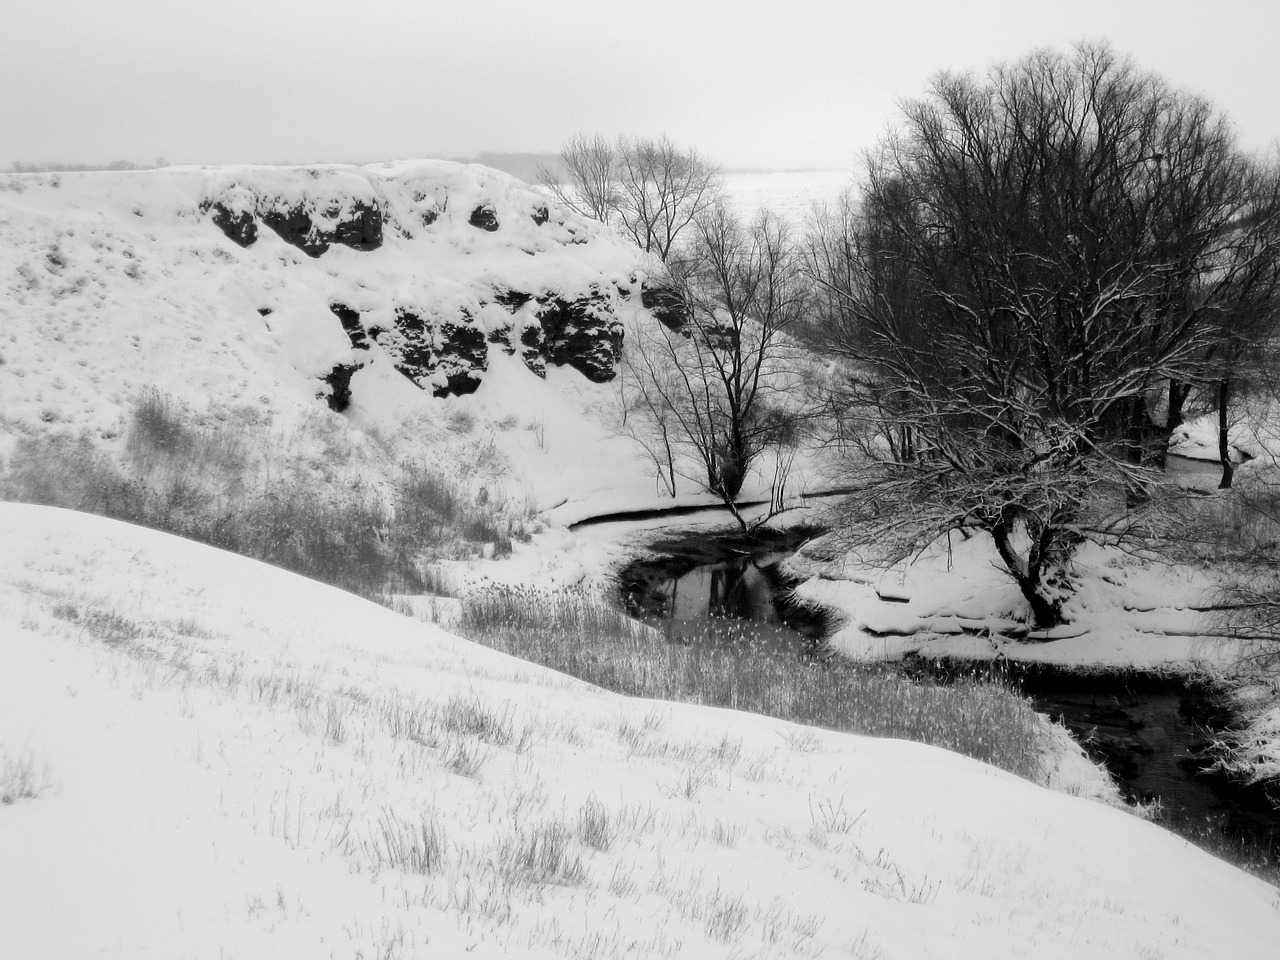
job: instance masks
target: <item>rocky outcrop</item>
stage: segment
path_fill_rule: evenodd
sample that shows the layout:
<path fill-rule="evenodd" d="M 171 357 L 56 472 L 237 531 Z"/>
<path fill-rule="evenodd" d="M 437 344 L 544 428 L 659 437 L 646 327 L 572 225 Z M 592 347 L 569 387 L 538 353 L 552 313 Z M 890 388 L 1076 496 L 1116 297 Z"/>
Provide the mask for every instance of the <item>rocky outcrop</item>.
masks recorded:
<path fill-rule="evenodd" d="M 392 357 L 397 370 L 424 389 L 429 389 L 437 396 L 470 394 L 476 390 L 488 365 L 488 349 L 485 336 L 464 310 L 456 320 L 429 320 L 411 310 L 397 308 L 395 330 L 370 329 L 369 333 Z"/>
<path fill-rule="evenodd" d="M 652 278 L 646 278 L 641 285 L 641 305 L 651 313 L 660 323 L 677 332 L 683 329 L 689 320 L 688 307 L 677 289 L 669 283 Z"/>
<path fill-rule="evenodd" d="M 538 295 L 512 290 L 496 290 L 492 299 L 513 315 L 512 325 L 492 331 L 489 342 L 501 344 L 507 353 L 519 352 L 524 364 L 538 376 L 544 376 L 548 363 L 573 367 L 595 382 L 608 382 L 614 378 L 623 340 L 623 328 L 615 313 L 613 295 L 595 284 L 586 295 L 572 298 L 548 291 Z"/>
<path fill-rule="evenodd" d="M 527 368 L 540 377 L 545 378 L 546 368 L 545 333 L 541 325 L 535 322 L 524 326 L 520 331 L 518 339 L 521 359 Z"/>
<path fill-rule="evenodd" d="M 252 213 L 245 210 L 233 211 L 221 202 L 215 202 L 210 205 L 212 212 L 212 221 L 226 236 L 241 247 L 248 247 L 257 240 L 257 225 Z"/>
<path fill-rule="evenodd" d="M 572 300 L 554 296 L 543 302 L 536 314 L 543 333 L 543 341 L 540 352 L 549 363 L 572 366 L 593 382 L 609 382 L 615 377 L 623 341 L 623 327 L 616 317 L 610 297 L 596 286 L 588 295 Z"/>
<path fill-rule="evenodd" d="M 321 205 L 312 200 L 285 201 L 278 197 L 261 196 L 240 185 L 231 185 L 223 195 L 207 199 L 201 204 L 202 211 L 211 214 L 212 222 L 230 239 L 241 247 L 249 247 L 259 238 L 258 223 L 265 224 L 284 240 L 312 257 L 320 257 L 334 244 L 362 251 L 373 251 L 383 244 L 383 213 L 377 202 L 358 199 L 345 203 L 327 202 Z"/>
<path fill-rule="evenodd" d="M 341 414 L 348 408 L 351 400 L 350 382 L 355 372 L 362 367 L 358 364 L 338 364 L 322 379 L 328 388 L 317 394 L 317 398 L 324 399 L 330 409 Z"/>
<path fill-rule="evenodd" d="M 261 220 L 286 242 L 300 249 L 309 256 L 318 257 L 325 253 L 334 243 L 369 252 L 382 246 L 382 211 L 375 205 L 356 200 L 344 217 L 341 208 L 330 208 L 317 218 L 306 205 L 273 207 L 261 211 Z"/>
<path fill-rule="evenodd" d="M 331 166 L 268 170 L 217 178 L 205 187 L 201 208 L 231 242 L 247 248 L 259 240 L 264 226 L 311 258 L 321 258 L 336 244 L 364 251 L 415 243 L 406 282 L 397 285 L 393 301 L 379 303 L 375 291 L 351 292 L 350 279 L 326 267 L 329 309 L 341 324 L 353 351 L 324 376 L 326 401 L 336 408 L 345 407 L 352 372 L 368 361 L 368 352 L 376 342 L 400 373 L 437 395 L 471 393 L 487 372 L 489 351 L 496 348 L 520 357 L 528 369 L 544 377 L 548 365 L 571 366 L 596 383 L 615 378 L 624 331 L 615 309 L 620 298 L 640 297 L 638 277 L 619 283 L 612 278 L 622 273 L 594 251 L 565 251 L 590 241 L 607 248 L 622 242 L 549 202 L 544 194 L 497 174 L 435 162 L 350 168 Z M 654 303 L 663 322 L 678 323 L 682 307 L 673 294 L 645 289 L 644 304 Z M 474 262 L 466 259 L 473 251 L 472 229 L 495 235 Z M 524 255 L 541 261 L 530 270 Z"/>
<path fill-rule="evenodd" d="M 499 228 L 499 223 L 496 212 L 493 206 L 486 204 L 477 207 L 473 210 L 468 221 L 471 226 L 490 232 L 496 232 Z"/>
<path fill-rule="evenodd" d="M 340 303 L 330 303 L 330 309 L 339 320 L 348 336 L 354 349 L 366 351 L 370 349 L 370 338 L 363 327 L 359 311 Z"/>

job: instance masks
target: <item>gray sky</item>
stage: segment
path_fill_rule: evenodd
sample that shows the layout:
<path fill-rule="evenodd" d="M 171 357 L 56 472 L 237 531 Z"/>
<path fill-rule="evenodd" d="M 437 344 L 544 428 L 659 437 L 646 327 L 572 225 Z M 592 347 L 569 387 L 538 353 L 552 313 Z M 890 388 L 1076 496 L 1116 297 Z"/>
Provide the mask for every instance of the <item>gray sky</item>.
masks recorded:
<path fill-rule="evenodd" d="M 12 162 L 132 160 L 207 163 L 349 160 L 468 155 L 483 151 L 551 151 L 575 131 L 667 135 L 730 167 L 849 167 L 893 121 L 897 102 L 921 93 L 931 75 L 944 68 L 981 70 L 1044 45 L 1065 49 L 1080 39 L 1104 39 L 1176 85 L 1208 96 L 1232 117 L 1246 149 L 1270 148 L 1280 137 L 1280 2 L 1276 0 L 958 0 L 875 2 L 864 0 L 646 0 L 361 0 L 0 0 L 0 168 Z"/>

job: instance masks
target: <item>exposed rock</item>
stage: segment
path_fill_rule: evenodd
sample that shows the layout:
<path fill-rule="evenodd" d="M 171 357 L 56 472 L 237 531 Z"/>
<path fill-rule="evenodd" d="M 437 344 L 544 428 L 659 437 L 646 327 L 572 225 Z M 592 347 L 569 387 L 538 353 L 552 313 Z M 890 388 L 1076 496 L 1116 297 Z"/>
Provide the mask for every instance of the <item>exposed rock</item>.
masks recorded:
<path fill-rule="evenodd" d="M 270 209 L 262 213 L 263 222 L 286 242 L 300 249 L 309 256 L 315 258 L 326 252 L 329 246 L 329 239 L 315 230 L 310 216 L 304 209 L 300 208 Z"/>
<path fill-rule="evenodd" d="M 350 382 L 355 372 L 360 368 L 360 364 L 337 364 L 322 380 L 328 386 L 328 390 L 318 393 L 317 398 L 324 399 L 331 410 L 342 414 L 348 407 L 351 399 Z"/>
<path fill-rule="evenodd" d="M 535 225 L 540 226 L 548 222 L 550 215 L 547 205 L 539 205 L 534 211 L 531 217 Z"/>
<path fill-rule="evenodd" d="M 492 205 L 484 204 L 475 208 L 470 215 L 469 222 L 471 226 L 491 232 L 497 231 L 499 227 L 496 211 Z"/>
<path fill-rule="evenodd" d="M 501 346 L 503 350 L 506 354 L 511 355 L 515 353 L 515 348 L 512 341 L 512 327 L 509 325 L 489 330 L 487 337 L 488 343 Z"/>
<path fill-rule="evenodd" d="M 383 239 L 383 218 L 381 210 L 375 205 L 368 205 L 356 200 L 353 206 L 351 217 L 338 222 L 333 234 L 333 242 L 364 252 L 371 251 L 381 246 Z M 331 215 L 336 215 L 338 211 L 331 211 Z"/>
<path fill-rule="evenodd" d="M 363 327 L 359 311 L 340 303 L 330 303 L 329 309 L 340 321 L 354 349 L 365 350 L 370 349 L 370 339 Z"/>
<path fill-rule="evenodd" d="M 500 290 L 494 292 L 493 300 L 505 308 L 508 312 L 513 314 L 534 298 L 531 294 L 512 290 Z"/>
<path fill-rule="evenodd" d="M 472 394 L 479 386 L 483 372 L 487 369 L 487 348 L 483 334 L 476 327 L 445 323 L 440 330 L 441 345 L 436 374 L 443 373 L 447 381 L 446 386 L 436 386 L 432 392 L 437 396 Z"/>
<path fill-rule="evenodd" d="M 549 361 L 558 365 L 569 365 L 594 382 L 608 382 L 614 378 L 623 340 L 623 326 L 615 317 L 610 297 L 595 286 L 589 295 L 570 301 L 556 296 L 546 300 L 537 312 L 544 337 L 541 353 Z"/>
<path fill-rule="evenodd" d="M 645 280 L 641 286 L 641 305 L 650 311 L 654 318 L 670 329 L 677 331 L 684 329 L 689 319 L 688 307 L 678 290 L 668 283 L 650 278 Z"/>
<path fill-rule="evenodd" d="M 544 351 L 546 338 L 544 329 L 539 323 L 528 324 L 523 328 L 520 335 L 521 357 L 526 367 L 540 377 L 545 378 L 546 364 L 546 359 Z"/>
<path fill-rule="evenodd" d="M 257 226 L 252 213 L 245 210 L 233 212 L 220 201 L 211 204 L 213 223 L 230 239 L 241 247 L 248 247 L 257 240 Z"/>
<path fill-rule="evenodd" d="M 425 389 L 431 389 L 436 396 L 470 394 L 478 388 L 482 374 L 487 369 L 488 349 L 482 330 L 469 323 L 470 317 L 464 310 L 459 322 L 428 323 L 415 312 L 397 308 L 395 332 L 370 329 L 370 333 L 392 356 L 397 370 Z"/>
<path fill-rule="evenodd" d="M 362 251 L 374 250 L 382 245 L 382 215 L 378 206 L 356 201 L 352 207 L 352 215 L 333 224 L 333 218 L 338 217 L 340 210 L 332 208 L 327 211 L 326 217 L 317 224 L 305 207 L 270 208 L 261 212 L 262 221 L 272 229 L 286 242 L 300 249 L 310 257 L 318 257 L 327 251 L 331 244 L 337 243 Z"/>

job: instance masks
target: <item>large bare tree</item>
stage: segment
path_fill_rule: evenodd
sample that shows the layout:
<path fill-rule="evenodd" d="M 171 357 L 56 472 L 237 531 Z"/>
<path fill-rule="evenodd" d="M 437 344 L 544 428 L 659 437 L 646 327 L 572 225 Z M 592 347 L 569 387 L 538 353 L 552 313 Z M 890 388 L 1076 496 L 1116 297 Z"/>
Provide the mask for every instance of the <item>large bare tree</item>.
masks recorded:
<path fill-rule="evenodd" d="M 1276 300 L 1275 196 L 1265 170 L 1238 150 L 1229 122 L 1202 99 L 1177 92 L 1104 46 L 1082 45 L 1071 56 L 1043 51 L 979 77 L 943 73 L 923 98 L 905 104 L 902 122 L 870 158 L 860 205 L 836 213 L 815 235 L 810 265 L 823 290 L 825 345 L 848 362 L 836 397 L 847 435 L 861 442 L 861 496 L 854 499 L 848 528 L 852 542 L 877 546 L 887 559 L 899 558 L 953 529 L 986 530 L 1041 627 L 1060 622 L 1068 559 L 1083 537 L 1133 531 L 1187 386 L 1207 382 L 1206 358 L 1223 356 L 1223 334 L 1247 311 L 1267 310 Z"/>

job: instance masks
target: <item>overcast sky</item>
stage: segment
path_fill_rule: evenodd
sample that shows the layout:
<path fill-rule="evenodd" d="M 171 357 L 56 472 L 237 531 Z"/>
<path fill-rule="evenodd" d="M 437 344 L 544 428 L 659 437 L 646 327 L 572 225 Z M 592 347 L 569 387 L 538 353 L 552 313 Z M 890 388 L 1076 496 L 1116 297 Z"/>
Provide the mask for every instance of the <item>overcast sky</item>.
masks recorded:
<path fill-rule="evenodd" d="M 1066 49 L 1081 39 L 1104 39 L 1179 86 L 1208 96 L 1233 118 L 1245 148 L 1268 148 L 1280 139 L 1280 0 L 935 0 L 769 0 L 646 0 L 446 0 L 0 0 L 0 162 L 167 160 L 194 163 L 354 160 L 471 155 L 480 151 L 552 151 L 573 132 L 664 134 L 730 167 L 850 167 L 894 119 L 897 102 L 920 93 L 940 69 L 981 70 L 1046 45 Z"/>

